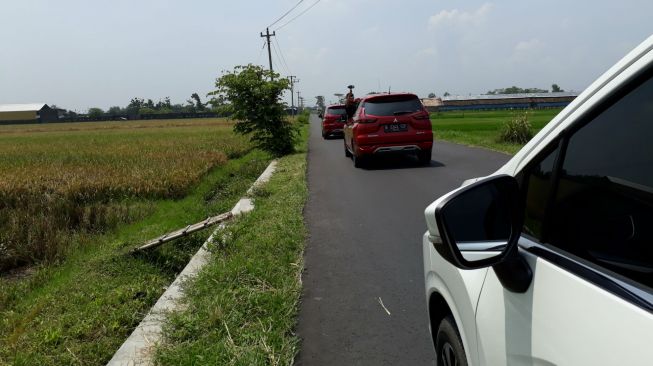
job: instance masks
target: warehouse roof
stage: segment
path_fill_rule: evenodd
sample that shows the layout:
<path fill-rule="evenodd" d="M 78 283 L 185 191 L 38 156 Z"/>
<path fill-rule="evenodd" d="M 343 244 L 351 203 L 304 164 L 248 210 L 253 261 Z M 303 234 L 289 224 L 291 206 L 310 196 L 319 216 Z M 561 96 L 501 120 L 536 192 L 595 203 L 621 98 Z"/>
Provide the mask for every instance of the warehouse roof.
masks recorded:
<path fill-rule="evenodd" d="M 548 93 L 532 93 L 510 94 L 488 94 L 465 96 L 449 96 L 441 98 L 443 101 L 464 100 L 476 100 L 483 99 L 487 100 L 500 99 L 527 98 L 541 98 L 564 97 L 575 97 L 580 94 L 577 92 L 550 92 Z"/>
<path fill-rule="evenodd" d="M 442 105 L 442 99 L 438 98 L 425 98 L 421 99 L 422 102 L 425 107 L 437 107 Z"/>
<path fill-rule="evenodd" d="M 22 112 L 35 111 L 39 111 L 47 105 L 44 103 L 31 103 L 29 104 L 0 104 L 0 112 Z"/>

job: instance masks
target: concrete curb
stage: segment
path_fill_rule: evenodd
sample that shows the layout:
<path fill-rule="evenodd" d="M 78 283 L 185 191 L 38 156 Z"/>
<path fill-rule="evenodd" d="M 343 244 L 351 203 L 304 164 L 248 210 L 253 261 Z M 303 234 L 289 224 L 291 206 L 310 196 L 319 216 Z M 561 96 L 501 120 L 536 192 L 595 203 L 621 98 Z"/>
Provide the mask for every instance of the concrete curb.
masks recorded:
<path fill-rule="evenodd" d="M 214 231 L 173 282 L 150 310 L 146 316 L 122 345 L 107 364 L 109 366 L 151 365 L 153 350 L 160 343 L 162 336 L 162 327 L 168 313 L 180 309 L 180 300 L 183 296 L 182 285 L 184 281 L 197 275 L 203 266 L 207 264 L 212 254 L 207 250 L 207 245 L 212 242 L 214 236 L 227 225 L 223 222 Z M 277 160 L 273 160 L 265 170 L 247 191 L 247 196 L 241 198 L 230 212 L 235 216 L 254 210 L 254 204 L 250 197 L 256 188 L 269 181 L 277 166 Z"/>

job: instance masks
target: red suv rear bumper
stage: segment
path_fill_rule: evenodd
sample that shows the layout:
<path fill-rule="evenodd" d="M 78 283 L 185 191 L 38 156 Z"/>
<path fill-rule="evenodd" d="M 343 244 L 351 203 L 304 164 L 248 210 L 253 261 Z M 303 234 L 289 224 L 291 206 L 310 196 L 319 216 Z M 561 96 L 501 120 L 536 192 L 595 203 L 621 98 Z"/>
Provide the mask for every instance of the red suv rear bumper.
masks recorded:
<path fill-rule="evenodd" d="M 322 126 L 323 133 L 326 135 L 342 135 L 343 133 L 344 123 L 323 123 Z"/>
<path fill-rule="evenodd" d="M 357 156 L 387 153 L 409 153 L 419 151 L 431 150 L 433 146 L 433 140 L 429 141 L 408 142 L 396 143 L 365 144 L 355 146 L 356 151 L 354 152 Z"/>

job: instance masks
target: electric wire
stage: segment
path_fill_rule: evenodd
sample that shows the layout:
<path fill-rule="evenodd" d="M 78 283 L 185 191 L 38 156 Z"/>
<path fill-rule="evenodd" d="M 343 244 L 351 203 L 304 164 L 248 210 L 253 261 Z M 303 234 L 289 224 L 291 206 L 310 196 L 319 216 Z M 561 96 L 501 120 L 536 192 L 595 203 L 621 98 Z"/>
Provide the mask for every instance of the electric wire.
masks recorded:
<path fill-rule="evenodd" d="M 265 47 L 267 42 L 265 41 L 264 41 L 261 49 L 257 58 L 256 65 L 258 65 L 260 61 L 260 59 L 263 53 L 263 51 Z"/>
<path fill-rule="evenodd" d="M 283 28 L 289 24 L 293 21 L 298 18 L 304 14 L 320 2 L 320 0 L 317 0 L 317 1 L 303 11 L 293 18 L 284 24 L 280 26 L 274 30 L 275 32 Z"/>
<path fill-rule="evenodd" d="M 281 62 L 282 59 L 278 51 L 276 46 L 273 45 L 275 44 L 271 42 L 272 48 L 276 56 L 278 61 L 276 62 L 273 61 L 273 64 L 277 64 L 275 65 L 279 66 L 279 70 L 280 72 L 283 67 L 284 69 L 284 65 L 282 61 Z M 290 75 L 290 72 L 286 65 L 285 67 L 285 71 L 289 73 L 287 74 Z"/>
<path fill-rule="evenodd" d="M 271 24 L 267 27 L 269 28 L 276 24 L 277 23 L 281 20 L 301 4 L 304 0 L 301 0 L 296 4 L 289 10 L 276 20 Z"/>
<path fill-rule="evenodd" d="M 286 69 L 288 73 L 288 75 L 290 75 L 292 74 L 290 69 L 285 59 L 285 57 L 278 41 L 278 37 L 275 37 L 274 42 L 275 40 L 276 46 L 281 57 L 281 60 L 285 66 Z"/>

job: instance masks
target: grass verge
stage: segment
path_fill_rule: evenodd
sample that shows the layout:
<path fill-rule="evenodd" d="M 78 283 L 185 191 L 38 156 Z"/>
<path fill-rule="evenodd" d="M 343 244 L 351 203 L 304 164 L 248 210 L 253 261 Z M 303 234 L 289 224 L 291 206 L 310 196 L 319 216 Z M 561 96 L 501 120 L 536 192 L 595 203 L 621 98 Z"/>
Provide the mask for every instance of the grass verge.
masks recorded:
<path fill-rule="evenodd" d="M 431 113 L 431 119 L 436 140 L 440 139 L 471 146 L 479 146 L 511 154 L 515 153 L 524 145 L 499 142 L 499 135 L 505 122 L 512 119 L 519 111 L 476 111 Z M 561 111 L 561 109 L 529 110 L 529 120 L 533 128 L 533 133 L 536 134 L 540 130 Z"/>
<path fill-rule="evenodd" d="M 162 199 L 143 202 L 149 207 L 150 215 L 137 223 L 121 226 L 112 232 L 96 236 L 94 244 L 71 248 L 69 254 L 59 263 L 34 267 L 31 275 L 24 279 L 0 278 L 0 364 L 25 365 L 93 365 L 106 363 L 208 236 L 210 230 L 167 244 L 143 255 L 129 255 L 129 249 L 151 238 L 214 214 L 230 210 L 271 160 L 267 154 L 254 150 L 243 156 L 229 161 L 213 170 L 181 200 Z"/>
<path fill-rule="evenodd" d="M 256 209 L 229 226 L 212 247 L 215 251 L 213 259 L 195 279 L 185 284 L 184 310 L 173 314 L 164 329 L 165 344 L 157 350 L 156 363 L 166 365 L 223 365 L 289 365 L 297 352 L 298 340 L 293 333 L 301 290 L 299 278 L 303 266 L 302 256 L 306 234 L 303 218 L 303 208 L 308 194 L 305 180 L 307 128 L 303 126 L 301 144 L 297 153 L 280 159 L 278 167 L 270 182 L 255 192 Z"/>

